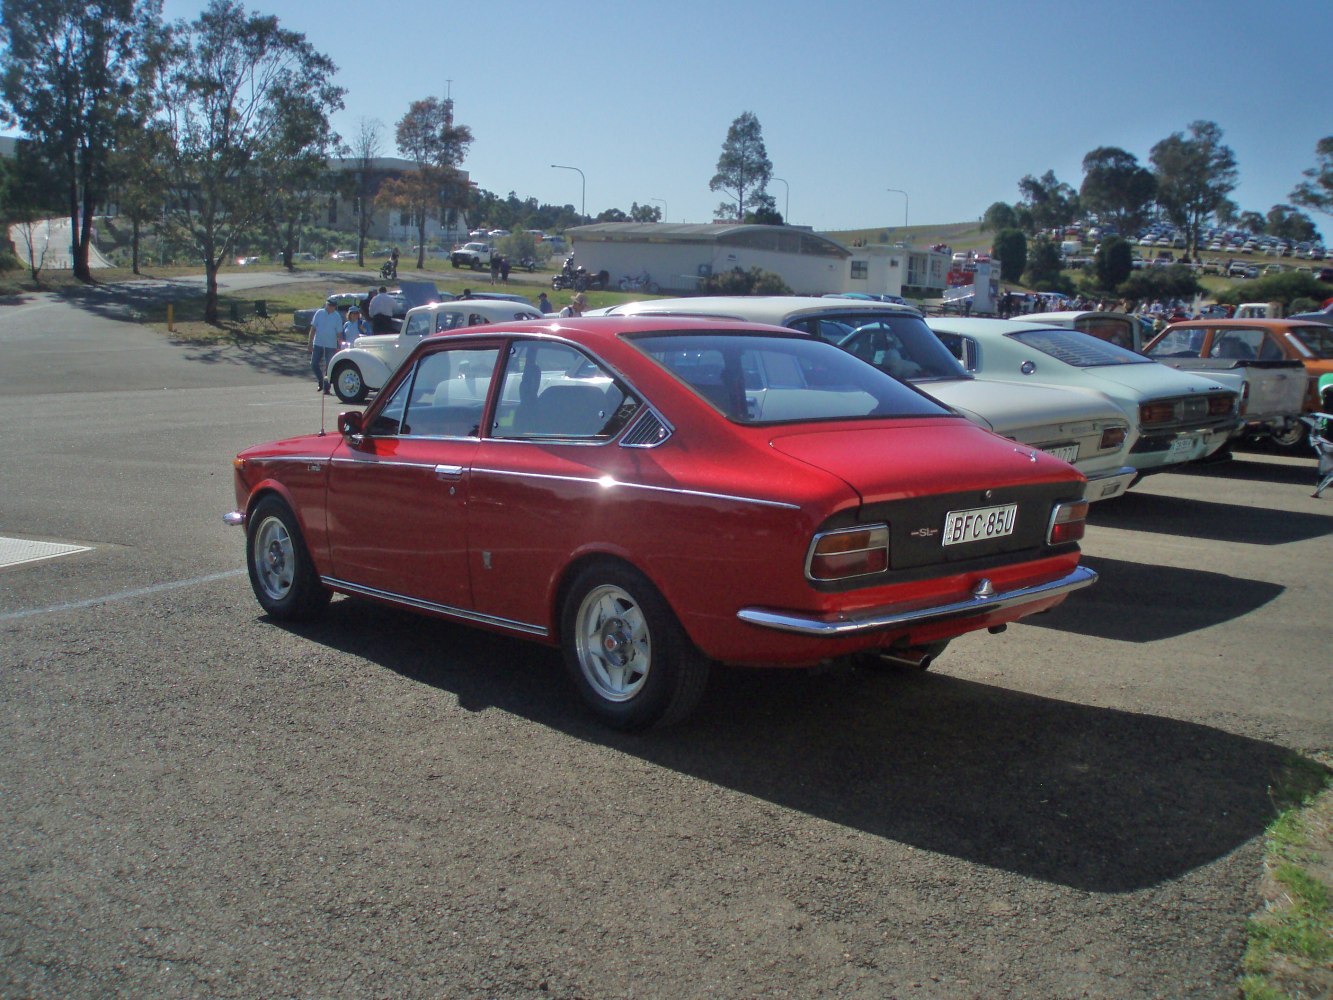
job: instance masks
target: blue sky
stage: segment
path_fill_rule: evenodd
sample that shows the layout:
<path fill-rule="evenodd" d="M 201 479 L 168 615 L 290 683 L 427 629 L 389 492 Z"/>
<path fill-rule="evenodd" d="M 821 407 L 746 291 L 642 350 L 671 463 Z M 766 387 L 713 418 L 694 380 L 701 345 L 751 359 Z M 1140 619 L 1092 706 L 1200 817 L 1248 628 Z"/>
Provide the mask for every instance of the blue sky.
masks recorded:
<path fill-rule="evenodd" d="M 472 3 L 260 0 L 247 8 L 273 14 L 337 63 L 347 105 L 333 120 L 344 139 L 354 136 L 362 118 L 383 122 L 385 155 L 394 155 L 393 127 L 413 99 L 452 94 L 458 119 L 476 135 L 464 167 L 485 190 L 579 207 L 583 193 L 578 173 L 550 168 L 556 162 L 584 170 L 588 213 L 638 202 L 664 207 L 669 221 L 707 222 L 722 197 L 708 189 L 729 124 L 744 110 L 757 114 L 777 181 L 768 188 L 791 222 L 826 230 L 911 224 L 972 220 L 996 200 L 1015 202 L 1020 177 L 1050 170 L 1077 189 L 1083 155 L 1099 145 L 1121 146 L 1146 163 L 1152 144 L 1199 119 L 1216 121 L 1239 163 L 1240 183 L 1233 196 L 1242 210 L 1264 211 L 1283 201 L 1315 158 L 1315 143 L 1333 130 L 1328 40 L 1333 31 L 1333 3 L 1301 0 L 1123 0 L 1119 2 L 868 2 L 798 3 L 781 0 L 668 3 L 504 0 Z M 165 0 L 167 19 L 196 17 L 200 0 Z M 1322 232 L 1333 235 L 1333 218 L 1313 215 Z"/>

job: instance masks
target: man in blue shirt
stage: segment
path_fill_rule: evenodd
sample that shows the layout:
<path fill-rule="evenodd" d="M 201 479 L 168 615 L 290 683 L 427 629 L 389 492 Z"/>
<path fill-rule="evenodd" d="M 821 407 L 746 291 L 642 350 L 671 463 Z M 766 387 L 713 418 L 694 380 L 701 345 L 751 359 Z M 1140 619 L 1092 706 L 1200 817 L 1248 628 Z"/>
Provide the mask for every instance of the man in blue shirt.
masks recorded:
<path fill-rule="evenodd" d="M 326 376 L 327 362 L 338 348 L 340 335 L 344 324 L 336 309 L 334 301 L 326 301 L 323 309 L 315 313 L 309 331 L 309 339 L 311 350 L 311 368 L 317 379 L 317 390 L 321 390 L 326 394 L 330 393 L 330 385 Z"/>

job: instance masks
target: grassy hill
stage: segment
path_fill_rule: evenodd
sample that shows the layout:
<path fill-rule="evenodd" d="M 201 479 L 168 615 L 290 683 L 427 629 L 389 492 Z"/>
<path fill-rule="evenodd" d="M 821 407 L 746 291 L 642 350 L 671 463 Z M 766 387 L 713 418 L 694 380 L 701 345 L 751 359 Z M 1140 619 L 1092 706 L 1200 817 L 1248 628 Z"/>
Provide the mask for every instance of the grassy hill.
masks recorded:
<path fill-rule="evenodd" d="M 989 250 L 994 234 L 981 231 L 979 220 L 972 222 L 933 224 L 905 227 L 883 227 L 854 230 L 826 231 L 820 233 L 848 247 L 858 240 L 868 244 L 907 242 L 914 246 L 925 247 L 943 242 L 956 250 Z"/>

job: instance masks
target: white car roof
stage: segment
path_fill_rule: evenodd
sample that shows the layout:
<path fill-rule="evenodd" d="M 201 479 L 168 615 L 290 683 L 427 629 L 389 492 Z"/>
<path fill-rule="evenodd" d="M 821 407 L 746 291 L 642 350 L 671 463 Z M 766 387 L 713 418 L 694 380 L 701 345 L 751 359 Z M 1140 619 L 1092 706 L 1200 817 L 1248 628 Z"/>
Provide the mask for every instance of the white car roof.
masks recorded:
<path fill-rule="evenodd" d="M 894 303 L 853 299 L 838 299 L 813 296 L 702 296 L 694 297 L 635 301 L 612 307 L 604 312 L 609 315 L 701 315 L 736 319 L 782 326 L 805 315 L 900 312 L 909 315 L 921 315 L 915 308 Z"/>
<path fill-rule="evenodd" d="M 408 316 L 424 313 L 436 314 L 442 312 L 475 314 L 496 320 L 512 320 L 519 311 L 531 318 L 542 318 L 541 312 L 530 304 L 504 299 L 457 299 L 418 306 L 409 311 Z"/>

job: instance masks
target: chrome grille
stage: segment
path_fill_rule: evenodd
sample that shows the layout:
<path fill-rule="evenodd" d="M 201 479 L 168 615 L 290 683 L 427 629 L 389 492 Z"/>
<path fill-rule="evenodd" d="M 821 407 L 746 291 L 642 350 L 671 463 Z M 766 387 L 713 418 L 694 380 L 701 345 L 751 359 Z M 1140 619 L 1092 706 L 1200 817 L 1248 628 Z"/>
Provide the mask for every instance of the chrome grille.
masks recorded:
<path fill-rule="evenodd" d="M 626 447 L 648 448 L 656 446 L 666 441 L 670 434 L 670 430 L 662 419 L 650 409 L 646 409 L 641 416 L 621 438 L 621 446 Z"/>

